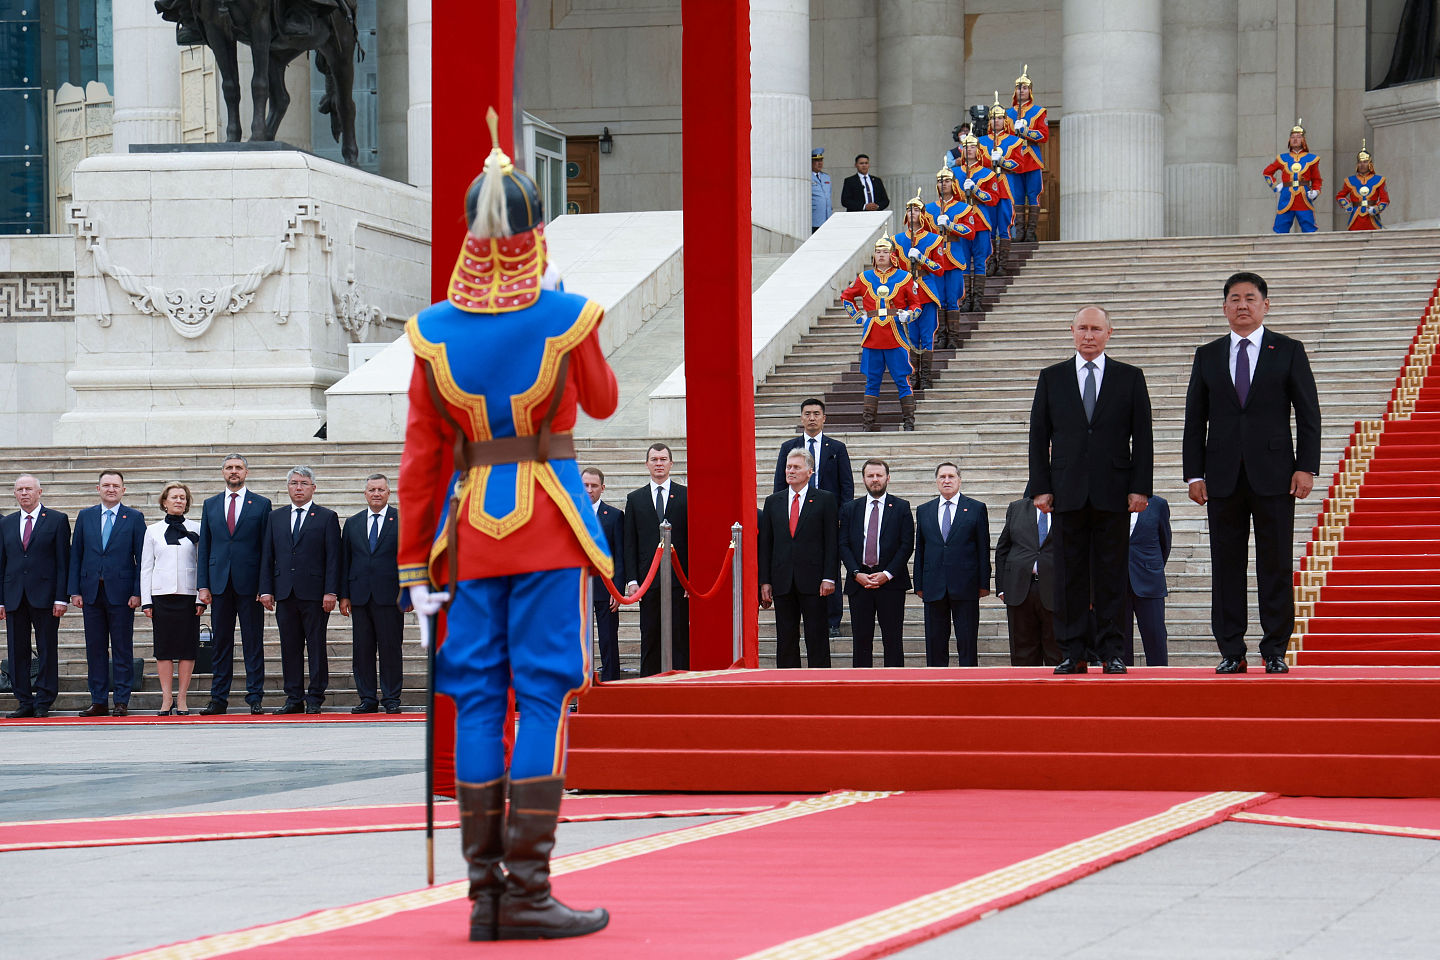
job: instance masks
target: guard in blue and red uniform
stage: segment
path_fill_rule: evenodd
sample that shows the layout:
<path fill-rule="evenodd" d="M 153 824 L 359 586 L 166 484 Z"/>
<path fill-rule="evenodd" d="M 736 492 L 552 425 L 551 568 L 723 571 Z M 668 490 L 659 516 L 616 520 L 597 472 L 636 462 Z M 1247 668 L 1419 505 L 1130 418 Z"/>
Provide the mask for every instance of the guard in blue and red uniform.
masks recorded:
<path fill-rule="evenodd" d="M 1347 231 L 1380 230 L 1382 226 L 1379 215 L 1388 206 L 1389 198 L 1384 177 L 1375 172 L 1372 157 L 1362 139 L 1362 148 L 1357 154 L 1356 173 L 1348 177 L 1337 195 L 1337 201 L 1349 216 Z"/>
<path fill-rule="evenodd" d="M 982 159 L 999 174 L 997 186 L 1001 195 L 996 210 L 989 275 L 1005 275 L 1011 247 L 1014 212 L 1013 192 L 1010 186 L 1011 176 L 1019 167 L 1025 144 L 1013 133 L 1006 110 L 1000 103 L 997 90 L 989 115 L 989 134 L 978 139 Z"/>
<path fill-rule="evenodd" d="M 1275 233 L 1288 234 L 1297 220 L 1303 233 L 1315 232 L 1317 228 L 1314 217 L 1313 201 L 1319 197 L 1323 184 L 1319 167 L 1319 158 L 1309 150 L 1302 119 L 1290 131 L 1288 152 L 1280 154 L 1264 169 L 1263 174 L 1268 184 L 1277 195 L 1277 212 L 1273 228 Z"/>
<path fill-rule="evenodd" d="M 1048 122 L 1046 109 L 1037 105 L 1033 99 L 1033 89 L 1026 64 L 1016 81 L 1011 107 L 1007 112 L 1013 131 L 1023 144 L 1018 168 L 1009 175 L 1010 187 L 1014 198 L 1016 215 L 1015 239 L 1021 242 L 1036 242 L 1040 199 L 1043 183 L 1044 166 L 1041 145 L 1048 140 Z"/>
<path fill-rule="evenodd" d="M 958 221 L 967 206 L 959 195 L 957 182 L 951 169 L 948 165 L 936 173 L 937 199 L 925 205 L 926 229 L 940 236 L 943 242 L 937 262 L 942 266 L 938 284 L 942 299 L 939 306 L 940 337 L 938 345 L 943 348 L 947 346 L 958 347 L 960 342 L 960 320 L 959 309 L 964 290 L 964 268 L 957 256 L 955 244 L 966 236 L 970 230 Z M 963 158 L 963 141 L 968 134 L 962 136 L 961 154 Z"/>
<path fill-rule="evenodd" d="M 906 327 L 914 310 L 922 304 L 919 285 L 908 272 L 898 269 L 893 242 L 886 236 L 875 242 L 872 268 L 863 271 L 840 295 L 846 310 L 862 328 L 861 370 L 866 379 L 862 413 L 863 430 L 878 431 L 879 392 L 884 373 L 888 370 L 899 394 L 903 430 L 913 430 L 916 403 L 910 382 L 913 369 L 908 356 L 913 349 Z"/>
<path fill-rule="evenodd" d="M 932 386 L 933 355 L 943 280 L 941 261 L 944 243 L 938 235 L 927 231 L 924 204 L 918 194 L 906 202 L 904 218 L 905 230 L 893 237 L 895 259 L 899 267 L 919 281 L 920 305 L 907 327 L 908 338 L 912 346 L 911 364 L 915 372 L 914 386 L 922 389 Z"/>
<path fill-rule="evenodd" d="M 468 230 L 445 300 L 411 318 L 405 329 L 415 357 L 400 478 L 400 585 L 421 617 L 435 614 L 447 600 L 446 637 L 436 656 L 435 689 L 453 698 L 457 707 L 455 764 L 463 853 L 470 869 L 470 940 L 558 938 L 601 930 L 609 920 L 605 910 L 574 911 L 550 895 L 550 859 L 563 789 L 569 702 L 590 683 L 590 575 L 613 576 L 613 560 L 580 478 L 572 436 L 577 404 L 595 419 L 610 416 L 619 392 L 597 337 L 603 309 L 583 297 L 542 287 L 547 261 L 541 198 L 534 183 L 495 146 L 465 198 Z M 508 769 L 503 744 L 509 691 L 513 689 L 520 716 Z M 494 110 L 489 115 L 492 141 L 498 143 Z"/>
<path fill-rule="evenodd" d="M 965 234 L 952 244 L 952 257 L 965 272 L 965 294 L 958 308 L 962 312 L 980 312 L 986 284 L 986 270 L 992 244 L 993 218 L 1002 194 L 1002 177 L 986 164 L 975 137 L 962 138 L 964 155 L 955 175 L 966 207 L 957 219 Z"/>

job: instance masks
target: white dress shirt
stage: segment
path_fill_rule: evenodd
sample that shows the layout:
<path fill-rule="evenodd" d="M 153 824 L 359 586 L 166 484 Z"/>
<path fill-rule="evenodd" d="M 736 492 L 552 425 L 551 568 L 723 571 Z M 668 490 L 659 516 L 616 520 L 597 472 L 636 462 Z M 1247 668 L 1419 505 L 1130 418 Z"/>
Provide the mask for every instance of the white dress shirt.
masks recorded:
<path fill-rule="evenodd" d="M 874 203 L 874 192 L 869 173 L 865 174 L 859 174 L 860 179 L 865 195 L 865 203 Z"/>
<path fill-rule="evenodd" d="M 814 477 L 814 485 L 818 488 L 821 469 L 821 456 L 823 452 L 824 431 L 814 436 L 815 449 L 813 469 Z M 802 452 L 810 453 L 810 442 L 812 438 L 802 432 L 801 439 L 801 444 L 799 448 Z"/>
<path fill-rule="evenodd" d="M 653 505 L 657 489 L 662 491 L 664 507 L 668 510 L 671 498 L 670 480 L 669 478 L 661 484 L 656 484 L 653 480 L 649 481 L 650 500 Z M 664 520 L 663 513 L 658 519 Z"/>
<path fill-rule="evenodd" d="M 944 520 L 946 504 L 951 504 L 950 517 L 952 527 L 957 522 L 959 514 L 961 510 L 958 503 L 958 498 L 962 494 L 958 493 L 952 498 L 947 498 L 941 496 L 937 505 L 937 523 L 943 524 Z"/>
<path fill-rule="evenodd" d="M 177 544 L 168 544 L 165 538 L 167 523 L 163 520 L 147 525 L 143 544 L 140 568 L 140 594 L 142 605 L 151 605 L 155 595 L 197 595 L 197 544 L 186 537 Z M 186 518 L 184 526 L 187 531 L 198 534 L 201 528 L 197 521 Z"/>
<path fill-rule="evenodd" d="M 307 502 L 303 505 L 297 506 L 292 503 L 290 506 L 291 515 L 288 519 L 288 523 L 293 535 L 298 535 L 304 526 L 304 518 L 311 506 L 311 502 Z M 296 528 L 296 516 L 298 513 L 301 517 L 300 526 Z"/>
<path fill-rule="evenodd" d="M 1263 325 L 1258 327 L 1247 336 L 1242 337 L 1232 330 L 1230 334 L 1229 359 L 1228 363 L 1231 382 L 1235 383 L 1237 361 L 1239 349 L 1239 344 L 1242 339 L 1251 342 L 1247 350 L 1252 384 L 1260 352 L 1260 346 L 1264 331 Z"/>
<path fill-rule="evenodd" d="M 1075 365 L 1077 376 L 1077 382 L 1082 399 L 1085 391 L 1085 385 L 1089 371 L 1085 369 L 1086 360 L 1077 352 L 1075 356 Z M 1095 380 L 1097 401 L 1102 386 L 1106 360 L 1106 356 L 1103 352 L 1093 360 L 1095 367 Z"/>

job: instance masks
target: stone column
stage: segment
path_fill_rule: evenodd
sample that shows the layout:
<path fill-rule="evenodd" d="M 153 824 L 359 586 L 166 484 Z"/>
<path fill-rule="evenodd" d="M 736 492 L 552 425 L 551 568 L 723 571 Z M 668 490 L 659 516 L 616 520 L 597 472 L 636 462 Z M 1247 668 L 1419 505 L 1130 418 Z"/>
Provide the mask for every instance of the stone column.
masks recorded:
<path fill-rule="evenodd" d="M 408 179 L 411 184 L 426 190 L 432 188 L 432 108 L 431 55 L 432 13 L 431 0 L 407 0 L 409 64 L 409 106 L 407 116 L 408 140 Z"/>
<path fill-rule="evenodd" d="M 150 3 L 119 2 L 113 8 L 114 60 L 114 118 L 113 151 L 124 155 L 132 143 L 177 143 L 181 141 L 180 47 L 176 43 L 175 26 L 161 19 Z"/>
<path fill-rule="evenodd" d="M 1061 141 L 1061 240 L 1094 240 L 1157 237 L 1164 234 L 1164 122 L 1162 114 L 1162 0 L 1064 0 L 1062 28 L 1064 119 Z"/>
<path fill-rule="evenodd" d="M 404 5 L 391 2 L 379 4 L 377 30 L 378 58 L 380 172 L 383 176 L 400 181 L 408 180 L 408 149 L 407 117 L 409 109 L 409 59 L 408 14 Z"/>
<path fill-rule="evenodd" d="M 751 193 L 752 201 L 751 222 L 789 238 L 802 239 L 810 235 L 809 206 L 810 188 L 809 157 L 811 133 L 810 68 L 810 25 L 808 0 L 750 0 L 750 16 Z"/>
<path fill-rule="evenodd" d="M 1237 234 L 1238 78 L 1237 74 L 1239 0 L 1164 0 L 1164 31 L 1163 36 L 1165 144 L 1165 235 L 1170 236 L 1220 236 Z"/>
<path fill-rule="evenodd" d="M 903 210 L 905 200 L 921 188 L 926 201 L 934 199 L 934 178 L 951 143 L 949 131 L 967 116 L 967 103 L 980 101 L 980 92 L 968 93 L 964 88 L 964 38 L 965 4 L 959 0 L 881 0 L 877 5 L 878 57 L 877 69 L 878 149 L 884 153 L 875 157 L 875 170 L 885 179 L 893 210 Z M 838 161 L 833 166 L 848 176 L 848 164 Z M 991 87 L 985 89 L 983 100 L 989 103 Z"/>

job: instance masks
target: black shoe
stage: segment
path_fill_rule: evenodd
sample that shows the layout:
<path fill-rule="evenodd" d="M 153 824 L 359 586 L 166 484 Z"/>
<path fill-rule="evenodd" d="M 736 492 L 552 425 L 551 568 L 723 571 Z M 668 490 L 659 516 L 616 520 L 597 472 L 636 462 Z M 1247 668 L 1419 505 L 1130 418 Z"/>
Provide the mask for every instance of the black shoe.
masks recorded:
<path fill-rule="evenodd" d="M 1083 660 L 1077 660 L 1070 658 L 1065 658 L 1054 669 L 1054 673 L 1058 675 L 1064 675 L 1082 673 L 1088 672 L 1088 664 Z"/>
<path fill-rule="evenodd" d="M 1215 672 L 1218 674 L 1225 674 L 1246 673 L 1248 668 L 1246 661 L 1242 658 L 1238 659 L 1224 658 L 1216 668 Z"/>
<path fill-rule="evenodd" d="M 1108 674 L 1127 674 L 1128 670 L 1126 665 L 1121 658 L 1116 657 L 1103 662 L 1103 673 Z"/>
<path fill-rule="evenodd" d="M 1265 671 L 1267 674 L 1276 673 L 1289 673 L 1289 667 L 1286 663 L 1283 658 L 1277 657 L 1273 658 L 1269 658 L 1265 660 Z"/>
<path fill-rule="evenodd" d="M 259 701 L 249 704 L 250 715 L 261 715 L 265 712 L 262 705 Z"/>
<path fill-rule="evenodd" d="M 402 710 L 399 704 L 389 704 L 384 707 L 385 714 L 400 714 Z"/>
<path fill-rule="evenodd" d="M 50 713 L 50 708 L 47 706 L 42 707 L 38 706 L 34 708 L 34 716 L 38 718 L 47 718 Z"/>
<path fill-rule="evenodd" d="M 379 712 L 378 704 L 371 702 L 363 702 L 352 708 L 351 714 L 371 714 Z"/>
<path fill-rule="evenodd" d="M 89 718 L 109 716 L 109 710 L 105 703 L 92 703 L 88 708 L 78 713 L 79 717 Z"/>
<path fill-rule="evenodd" d="M 228 707 L 227 703 L 224 701 L 213 699 L 198 713 L 205 716 L 226 714 Z"/>
<path fill-rule="evenodd" d="M 171 713 L 172 715 L 181 716 L 190 716 L 190 710 L 181 710 L 177 708 L 172 708 Z"/>
<path fill-rule="evenodd" d="M 21 706 L 6 715 L 8 719 L 19 719 L 32 718 L 37 716 L 36 709 L 32 706 Z"/>
<path fill-rule="evenodd" d="M 115 704 L 111 713 L 112 716 L 121 717 L 128 716 L 128 704 L 124 703 Z"/>
<path fill-rule="evenodd" d="M 299 714 L 305 712 L 305 705 L 298 703 L 292 703 L 288 702 L 273 711 L 273 715 Z"/>
<path fill-rule="evenodd" d="M 304 712 L 307 714 L 321 714 L 321 706 L 317 704 L 306 703 L 304 707 Z"/>

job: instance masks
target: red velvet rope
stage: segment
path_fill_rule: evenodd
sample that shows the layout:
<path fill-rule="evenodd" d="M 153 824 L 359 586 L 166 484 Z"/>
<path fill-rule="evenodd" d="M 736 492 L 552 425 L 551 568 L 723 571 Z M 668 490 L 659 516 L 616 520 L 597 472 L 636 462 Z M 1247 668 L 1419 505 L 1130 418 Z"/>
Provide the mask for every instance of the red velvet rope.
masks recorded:
<path fill-rule="evenodd" d="M 643 582 L 639 586 L 635 594 L 628 597 L 622 595 L 617 591 L 608 577 L 601 576 L 600 578 L 606 589 L 614 599 L 623 605 L 630 605 L 639 601 L 651 585 L 658 571 L 663 550 L 663 545 L 657 545 L 651 566 Z"/>
<path fill-rule="evenodd" d="M 715 596 L 725 580 L 730 569 L 730 563 L 722 563 L 722 567 L 713 585 L 705 593 L 697 593 L 690 584 L 683 571 L 676 555 L 672 552 L 671 557 L 673 566 L 677 577 L 682 586 L 690 595 L 690 599 L 709 599 Z M 733 540 L 727 547 L 725 556 L 728 557 L 734 550 Z"/>

